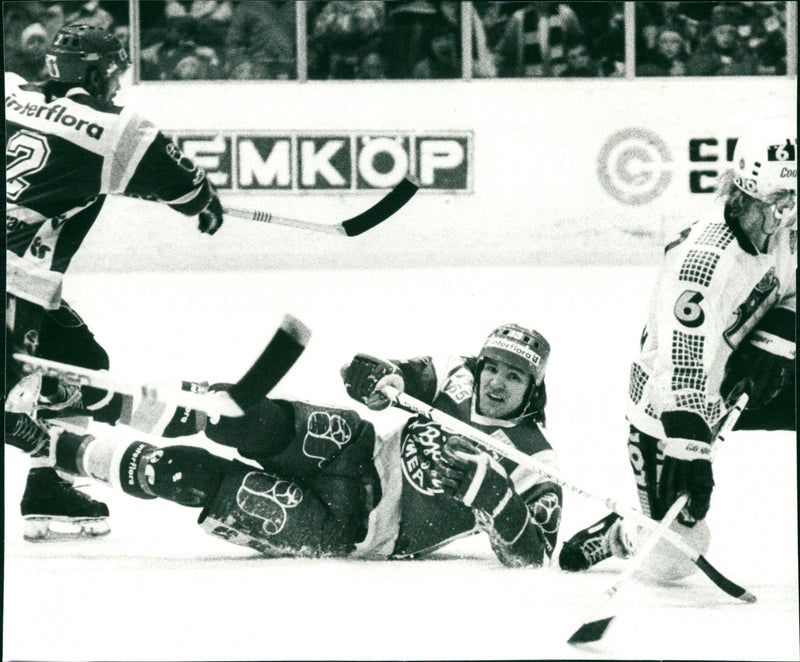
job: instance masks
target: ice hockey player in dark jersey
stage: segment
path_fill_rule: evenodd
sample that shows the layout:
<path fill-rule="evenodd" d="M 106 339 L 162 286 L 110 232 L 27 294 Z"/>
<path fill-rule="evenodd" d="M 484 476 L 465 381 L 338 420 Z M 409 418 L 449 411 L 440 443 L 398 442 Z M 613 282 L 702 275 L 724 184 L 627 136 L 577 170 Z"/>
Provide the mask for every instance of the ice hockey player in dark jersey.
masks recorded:
<path fill-rule="evenodd" d="M 720 180 L 719 193 L 723 204 L 717 213 L 692 225 L 667 247 L 651 299 L 640 352 L 631 369 L 627 415 L 630 426 L 628 449 L 643 512 L 659 521 L 680 493 L 688 493 L 689 501 L 673 527 L 704 553 L 711 537 L 705 521 L 714 485 L 709 447 L 715 430 L 733 402 L 744 389 L 751 397 L 735 429 L 796 430 L 795 339 L 797 244 L 797 151 L 796 126 L 773 124 L 753 128 L 737 141 L 731 169 Z M 613 513 L 591 527 L 582 530 L 563 545 L 559 558 L 561 568 L 571 571 L 584 570 L 613 554 L 624 558 L 635 551 L 639 531 Z M 675 579 L 694 571 L 695 565 L 678 559 L 668 563 L 661 558 L 663 568 L 650 572 L 658 579 Z"/>
<path fill-rule="evenodd" d="M 223 222 L 221 203 L 204 173 L 151 123 L 128 109 L 112 105 L 128 60 L 122 44 L 105 30 L 87 25 L 70 25 L 58 32 L 45 57 L 50 80 L 33 84 L 12 73 L 5 73 L 5 123 L 7 208 L 6 266 L 6 389 L 19 385 L 22 375 L 16 362 L 8 360 L 9 353 L 19 351 L 94 369 L 108 368 L 108 357 L 80 317 L 62 298 L 62 281 L 67 268 L 100 213 L 107 195 L 126 195 L 161 202 L 188 216 L 198 216 L 200 232 L 214 234 Z M 72 488 L 39 460 L 34 459 L 21 506 L 26 522 L 25 537 L 32 540 L 46 539 L 55 520 L 77 525 L 66 530 L 93 535 L 108 532 L 106 507 Z M 100 420 L 113 423 L 121 415 L 121 397 L 89 388 L 78 390 L 47 378 L 20 385 L 28 404 L 23 407 L 4 391 L 6 410 L 5 436 L 32 429 L 28 416 L 59 415 L 58 411 L 81 409 Z"/>
<path fill-rule="evenodd" d="M 144 442 L 121 442 L 57 430 L 16 446 L 54 461 L 62 471 L 92 477 L 140 498 L 163 498 L 183 505 L 202 508 L 198 523 L 209 533 L 270 555 L 346 555 L 358 557 L 405 558 L 424 556 L 458 538 L 485 530 L 501 563 L 515 567 L 538 567 L 550 561 L 559 529 L 562 494 L 558 486 L 504 458 L 499 459 L 416 415 L 393 433 L 376 437 L 373 425 L 353 410 L 266 398 L 244 416 L 205 423 L 203 429 L 209 440 L 234 448 L 245 461 L 223 459 L 202 448 L 178 445 L 158 448 Z M 540 432 L 546 400 L 545 373 L 550 347 L 538 332 L 506 324 L 491 334 L 477 357 L 460 357 L 439 383 L 430 357 L 391 362 L 359 354 L 342 371 L 349 395 L 377 410 L 389 403 L 377 391 L 388 382 L 554 466 L 555 454 Z M 175 436 L 195 433 L 199 428 L 193 423 L 170 431 Z"/>

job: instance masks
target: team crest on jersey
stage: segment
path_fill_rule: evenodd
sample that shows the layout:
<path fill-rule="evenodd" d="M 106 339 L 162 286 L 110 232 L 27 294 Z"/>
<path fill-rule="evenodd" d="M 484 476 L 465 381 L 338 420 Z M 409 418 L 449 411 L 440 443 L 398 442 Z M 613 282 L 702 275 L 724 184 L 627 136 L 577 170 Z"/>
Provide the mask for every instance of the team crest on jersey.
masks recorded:
<path fill-rule="evenodd" d="M 432 470 L 441 453 L 441 449 L 447 439 L 446 433 L 436 424 L 425 420 L 411 420 L 403 432 L 401 444 L 401 464 L 405 480 L 416 490 L 426 495 L 432 495 L 443 492 L 440 481 L 432 476 Z"/>
<path fill-rule="evenodd" d="M 750 293 L 745 301 L 739 305 L 734 314 L 734 321 L 725 331 L 723 335 L 731 348 L 736 348 L 748 333 L 752 330 L 763 315 L 775 302 L 779 297 L 778 289 L 780 282 L 776 275 L 774 267 L 766 273 Z"/>

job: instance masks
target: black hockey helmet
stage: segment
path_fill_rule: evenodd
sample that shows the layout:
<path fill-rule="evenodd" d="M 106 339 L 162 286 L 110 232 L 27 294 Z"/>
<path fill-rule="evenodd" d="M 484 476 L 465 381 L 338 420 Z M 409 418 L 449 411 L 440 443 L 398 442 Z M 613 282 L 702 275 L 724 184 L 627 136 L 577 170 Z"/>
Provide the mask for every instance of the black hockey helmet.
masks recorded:
<path fill-rule="evenodd" d="M 116 71 L 124 71 L 128 64 L 128 56 L 122 43 L 105 29 L 85 24 L 74 24 L 61 28 L 46 53 L 46 64 L 49 76 L 54 81 L 64 83 L 84 83 L 90 69 L 94 68 L 101 75 L 104 85 Z"/>

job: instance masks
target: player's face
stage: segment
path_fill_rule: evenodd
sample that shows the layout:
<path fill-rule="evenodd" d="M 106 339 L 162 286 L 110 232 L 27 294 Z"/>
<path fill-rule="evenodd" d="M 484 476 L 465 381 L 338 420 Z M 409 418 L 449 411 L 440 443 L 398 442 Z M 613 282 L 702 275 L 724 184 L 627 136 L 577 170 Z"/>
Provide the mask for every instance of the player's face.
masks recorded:
<path fill-rule="evenodd" d="M 531 376 L 512 366 L 502 361 L 487 358 L 479 377 L 479 413 L 487 417 L 503 419 L 516 413 L 521 407 L 531 381 Z"/>

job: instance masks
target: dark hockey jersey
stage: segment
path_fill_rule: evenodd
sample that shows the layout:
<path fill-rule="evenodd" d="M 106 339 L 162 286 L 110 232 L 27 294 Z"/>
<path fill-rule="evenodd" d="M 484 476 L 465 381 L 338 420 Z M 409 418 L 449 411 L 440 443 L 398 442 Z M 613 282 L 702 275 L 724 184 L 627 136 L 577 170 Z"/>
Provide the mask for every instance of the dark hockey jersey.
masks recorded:
<path fill-rule="evenodd" d="M 382 534 L 374 530 L 365 542 L 367 547 L 380 542 L 384 543 L 383 551 L 396 558 L 410 557 L 427 554 L 454 540 L 479 531 L 481 527 L 473 510 L 444 494 L 438 480 L 430 474 L 449 434 L 438 425 L 418 415 L 407 420 L 396 440 L 384 440 L 376 455 L 376 465 L 385 485 L 385 497 L 391 501 L 393 493 L 399 502 L 395 518 L 381 516 L 381 506 L 388 511 L 388 504 L 379 504 L 374 523 L 377 529 L 382 521 L 386 529 Z M 556 455 L 535 422 L 528 418 L 517 421 L 506 421 L 482 417 L 475 411 L 472 397 L 476 366 L 476 358 L 460 357 L 448 371 L 441 388 L 437 388 L 437 377 L 430 357 L 398 363 L 402 370 L 407 393 L 535 457 L 541 462 L 556 468 Z M 547 556 L 551 554 L 556 542 L 561 510 L 561 488 L 536 473 L 488 450 L 500 462 L 510 477 L 517 493 L 528 505 L 532 520 L 542 530 Z M 390 544 L 386 531 L 396 532 Z"/>
<path fill-rule="evenodd" d="M 98 101 L 81 88 L 73 88 L 63 97 L 47 100 L 42 84 L 30 84 L 16 74 L 5 73 L 7 221 L 7 289 L 10 293 L 51 309 L 59 307 L 62 276 L 99 214 L 107 194 L 120 194 L 160 201 L 187 215 L 197 215 L 210 200 L 210 190 L 204 173 L 150 122 L 129 110 Z"/>

